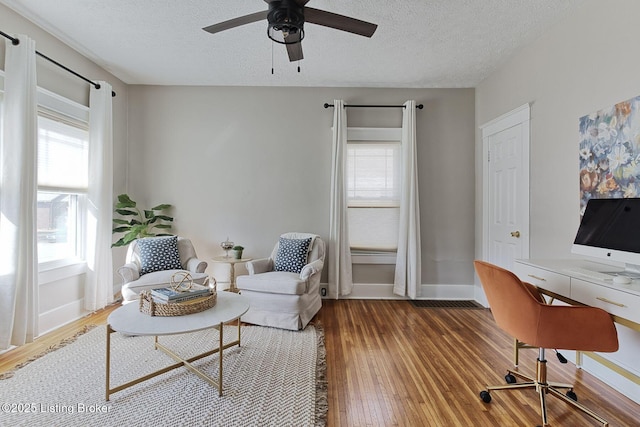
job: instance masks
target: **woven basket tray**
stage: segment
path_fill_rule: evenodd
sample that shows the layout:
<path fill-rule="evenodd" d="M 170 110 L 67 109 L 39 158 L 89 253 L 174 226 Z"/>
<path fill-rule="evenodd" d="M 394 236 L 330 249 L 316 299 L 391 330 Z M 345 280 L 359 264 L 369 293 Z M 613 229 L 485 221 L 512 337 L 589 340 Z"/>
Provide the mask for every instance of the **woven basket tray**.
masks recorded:
<path fill-rule="evenodd" d="M 152 316 L 168 317 L 186 315 L 200 312 L 213 307 L 217 301 L 217 294 L 216 290 L 212 289 L 209 295 L 204 299 L 197 302 L 177 303 L 160 303 L 153 300 L 150 291 L 144 291 L 140 293 L 139 308 L 142 313 Z"/>

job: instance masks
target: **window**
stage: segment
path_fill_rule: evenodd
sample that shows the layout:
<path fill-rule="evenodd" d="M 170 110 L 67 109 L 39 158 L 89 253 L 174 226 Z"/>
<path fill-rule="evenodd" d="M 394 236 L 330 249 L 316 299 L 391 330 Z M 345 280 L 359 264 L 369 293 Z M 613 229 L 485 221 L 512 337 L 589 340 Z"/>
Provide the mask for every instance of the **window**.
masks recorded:
<path fill-rule="evenodd" d="M 88 184 L 88 134 L 89 108 L 76 103 L 45 89 L 38 88 L 37 94 L 38 112 L 38 155 L 37 164 L 38 172 L 37 211 L 37 241 L 39 266 L 41 271 L 78 262 L 83 258 L 84 218 L 83 214 Z M 0 70 L 0 109 L 2 108 L 4 81 L 4 76 Z M 72 271 L 77 271 L 75 266 Z"/>
<path fill-rule="evenodd" d="M 87 125 L 41 109 L 38 118 L 38 159 L 37 230 L 38 259 L 40 264 L 55 261 L 80 258 L 82 256 L 83 216 L 80 208 L 84 202 L 88 184 L 88 130 Z"/>
<path fill-rule="evenodd" d="M 365 252 L 395 252 L 397 248 L 399 221 L 400 191 L 401 185 L 400 179 L 401 129 L 348 128 L 347 149 L 347 189 L 349 236 L 352 253 Z"/>

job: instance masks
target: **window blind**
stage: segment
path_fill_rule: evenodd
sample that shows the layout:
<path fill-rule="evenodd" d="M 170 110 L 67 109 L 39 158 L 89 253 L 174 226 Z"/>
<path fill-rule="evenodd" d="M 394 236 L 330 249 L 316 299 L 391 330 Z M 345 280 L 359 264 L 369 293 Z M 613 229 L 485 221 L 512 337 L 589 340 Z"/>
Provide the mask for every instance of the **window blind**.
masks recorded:
<path fill-rule="evenodd" d="M 38 186 L 40 190 L 72 192 L 86 192 L 88 185 L 88 130 L 40 115 L 38 119 Z"/>
<path fill-rule="evenodd" d="M 349 141 L 347 147 L 347 189 L 349 233 L 351 250 L 374 251 L 395 251 L 397 247 L 399 219 L 400 179 L 400 143 L 393 141 Z"/>

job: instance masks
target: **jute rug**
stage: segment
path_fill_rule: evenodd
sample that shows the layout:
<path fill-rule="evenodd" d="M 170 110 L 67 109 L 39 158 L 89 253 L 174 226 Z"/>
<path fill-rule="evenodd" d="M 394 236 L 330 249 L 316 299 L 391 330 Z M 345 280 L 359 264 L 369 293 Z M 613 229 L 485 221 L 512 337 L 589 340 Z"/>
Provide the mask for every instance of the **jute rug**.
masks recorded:
<path fill-rule="evenodd" d="M 100 326 L 80 336 L 73 342 L 32 361 L 0 381 L 0 425 L 23 426 L 309 426 L 326 425 L 327 397 L 324 337 L 322 329 L 309 325 L 305 330 L 297 332 L 254 326 L 242 326 L 242 346 L 225 350 L 223 361 L 223 396 L 219 398 L 217 389 L 182 367 L 111 395 L 109 402 L 105 401 L 105 326 Z M 173 360 L 159 350 L 153 350 L 153 337 L 126 337 L 114 332 L 112 336 L 111 359 L 111 388 L 171 364 Z M 201 353 L 216 346 L 218 331 L 210 330 L 185 335 L 160 337 L 160 341 L 184 357 Z M 219 361 L 218 356 L 214 355 L 197 361 L 193 364 L 217 379 Z M 225 327 L 224 336 L 230 340 L 237 337 L 237 328 Z"/>

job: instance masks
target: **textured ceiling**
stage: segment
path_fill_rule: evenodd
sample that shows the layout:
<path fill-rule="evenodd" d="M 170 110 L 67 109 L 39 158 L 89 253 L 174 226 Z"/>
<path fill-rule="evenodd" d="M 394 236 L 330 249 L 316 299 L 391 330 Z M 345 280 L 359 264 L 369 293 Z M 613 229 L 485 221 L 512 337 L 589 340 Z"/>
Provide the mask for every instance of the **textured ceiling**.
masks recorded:
<path fill-rule="evenodd" d="M 303 42 L 304 58 L 300 63 L 301 73 L 296 72 L 297 63 L 289 63 L 284 45 L 273 45 L 266 35 L 266 21 L 257 22 L 212 35 L 202 30 L 204 26 L 267 9 L 267 4 L 261 0 L 0 0 L 4 4 L 51 33 L 125 82 L 131 84 L 176 85 L 307 86 L 388 87 L 436 88 L 441 87 L 475 87 L 520 47 L 536 39 L 558 19 L 576 9 L 584 0 L 312 0 L 307 6 L 353 17 L 378 24 L 378 29 L 371 39 L 311 24 L 305 25 L 306 36 Z"/>

